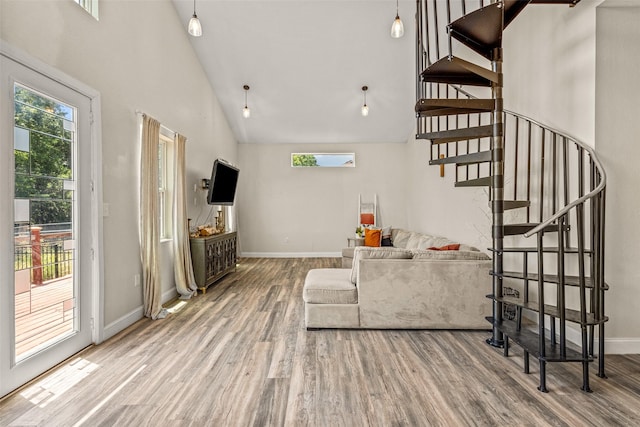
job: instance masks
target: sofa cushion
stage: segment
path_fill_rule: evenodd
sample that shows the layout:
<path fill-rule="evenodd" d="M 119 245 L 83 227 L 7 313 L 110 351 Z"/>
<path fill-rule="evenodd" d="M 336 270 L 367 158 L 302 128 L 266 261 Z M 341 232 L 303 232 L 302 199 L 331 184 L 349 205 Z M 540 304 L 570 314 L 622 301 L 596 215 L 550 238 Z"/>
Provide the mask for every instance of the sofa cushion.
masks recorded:
<path fill-rule="evenodd" d="M 392 247 L 380 247 L 376 248 L 362 247 L 355 248 L 353 262 L 351 272 L 351 283 L 355 285 L 358 281 L 359 275 L 359 261 L 362 259 L 411 259 L 412 255 L 411 251 L 405 249 Z"/>
<path fill-rule="evenodd" d="M 405 230 L 398 230 L 394 237 L 392 232 L 392 239 L 394 247 L 399 248 L 406 248 L 406 245 L 409 239 L 413 233 Z"/>
<path fill-rule="evenodd" d="M 491 258 L 483 252 L 477 251 L 448 250 L 447 250 L 413 250 L 413 259 L 422 259 L 445 260 L 490 260 Z"/>
<path fill-rule="evenodd" d="M 351 269 L 324 268 L 322 269 L 312 269 L 307 274 L 303 290 L 303 300 L 308 303 L 319 304 L 357 304 L 358 300 L 357 290 L 354 284 L 350 280 Z"/>

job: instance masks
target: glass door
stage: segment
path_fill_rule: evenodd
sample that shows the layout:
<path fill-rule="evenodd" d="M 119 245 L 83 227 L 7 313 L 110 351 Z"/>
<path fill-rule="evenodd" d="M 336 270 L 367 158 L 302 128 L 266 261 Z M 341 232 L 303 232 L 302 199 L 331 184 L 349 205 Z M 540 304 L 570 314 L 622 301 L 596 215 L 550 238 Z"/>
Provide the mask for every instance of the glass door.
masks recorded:
<path fill-rule="evenodd" d="M 2 205 L 0 209 L 0 282 L 2 290 L 0 344 L 0 396 L 18 387 L 91 343 L 91 201 L 91 180 L 90 99 L 71 89 L 2 55 L 2 107 L 1 111 L 2 129 L 0 151 L 2 155 L 1 180 L 6 183 L 0 190 Z"/>

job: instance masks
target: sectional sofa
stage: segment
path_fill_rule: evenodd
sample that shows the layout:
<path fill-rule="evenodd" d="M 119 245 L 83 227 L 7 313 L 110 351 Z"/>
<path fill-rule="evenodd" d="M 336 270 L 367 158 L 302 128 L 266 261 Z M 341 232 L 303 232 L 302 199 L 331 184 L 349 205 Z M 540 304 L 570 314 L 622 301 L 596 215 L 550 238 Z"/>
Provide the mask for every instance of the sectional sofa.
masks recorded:
<path fill-rule="evenodd" d="M 484 317 L 491 315 L 491 300 L 486 297 L 491 291 L 491 279 L 489 273 L 492 263 L 489 256 L 469 246 L 459 245 L 458 250 L 436 250 L 456 244 L 445 238 L 401 230 L 392 230 L 393 247 L 365 247 L 349 248 L 343 251 L 343 267 L 351 264 L 351 268 L 323 269 L 310 270 L 306 277 L 303 293 L 305 309 L 305 324 L 308 329 L 327 328 L 412 329 L 489 329 L 490 325 Z"/>

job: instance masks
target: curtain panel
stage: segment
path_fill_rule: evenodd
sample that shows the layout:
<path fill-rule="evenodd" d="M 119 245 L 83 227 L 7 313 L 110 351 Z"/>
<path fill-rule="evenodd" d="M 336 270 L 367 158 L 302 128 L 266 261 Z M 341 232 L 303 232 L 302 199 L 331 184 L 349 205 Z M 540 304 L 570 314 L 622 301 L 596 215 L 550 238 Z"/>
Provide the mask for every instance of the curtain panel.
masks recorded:
<path fill-rule="evenodd" d="M 173 200 L 173 208 L 174 218 L 173 225 L 174 272 L 176 287 L 181 299 L 188 299 L 198 292 L 193 270 L 189 239 L 188 220 L 186 206 L 186 137 L 179 134 L 175 134 L 174 141 L 175 167 L 173 191 L 174 195 Z"/>
<path fill-rule="evenodd" d="M 143 280 L 143 296 L 144 316 L 154 319 L 166 317 L 166 313 L 161 304 L 161 280 L 159 264 L 159 245 L 160 237 L 158 183 L 159 170 L 158 161 L 158 148 L 160 133 L 160 122 L 144 114 L 142 118 L 140 180 L 140 224 L 139 231 Z"/>

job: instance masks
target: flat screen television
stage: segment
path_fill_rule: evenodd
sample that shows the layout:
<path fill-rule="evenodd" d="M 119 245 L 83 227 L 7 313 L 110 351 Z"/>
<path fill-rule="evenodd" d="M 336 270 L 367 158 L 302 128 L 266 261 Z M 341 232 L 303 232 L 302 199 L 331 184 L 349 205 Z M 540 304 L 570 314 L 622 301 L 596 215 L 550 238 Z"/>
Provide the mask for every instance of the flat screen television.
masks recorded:
<path fill-rule="evenodd" d="M 233 166 L 221 159 L 216 159 L 213 164 L 211 177 L 208 188 L 207 199 L 207 203 L 211 205 L 233 205 L 234 201 L 239 173 L 239 169 Z"/>

